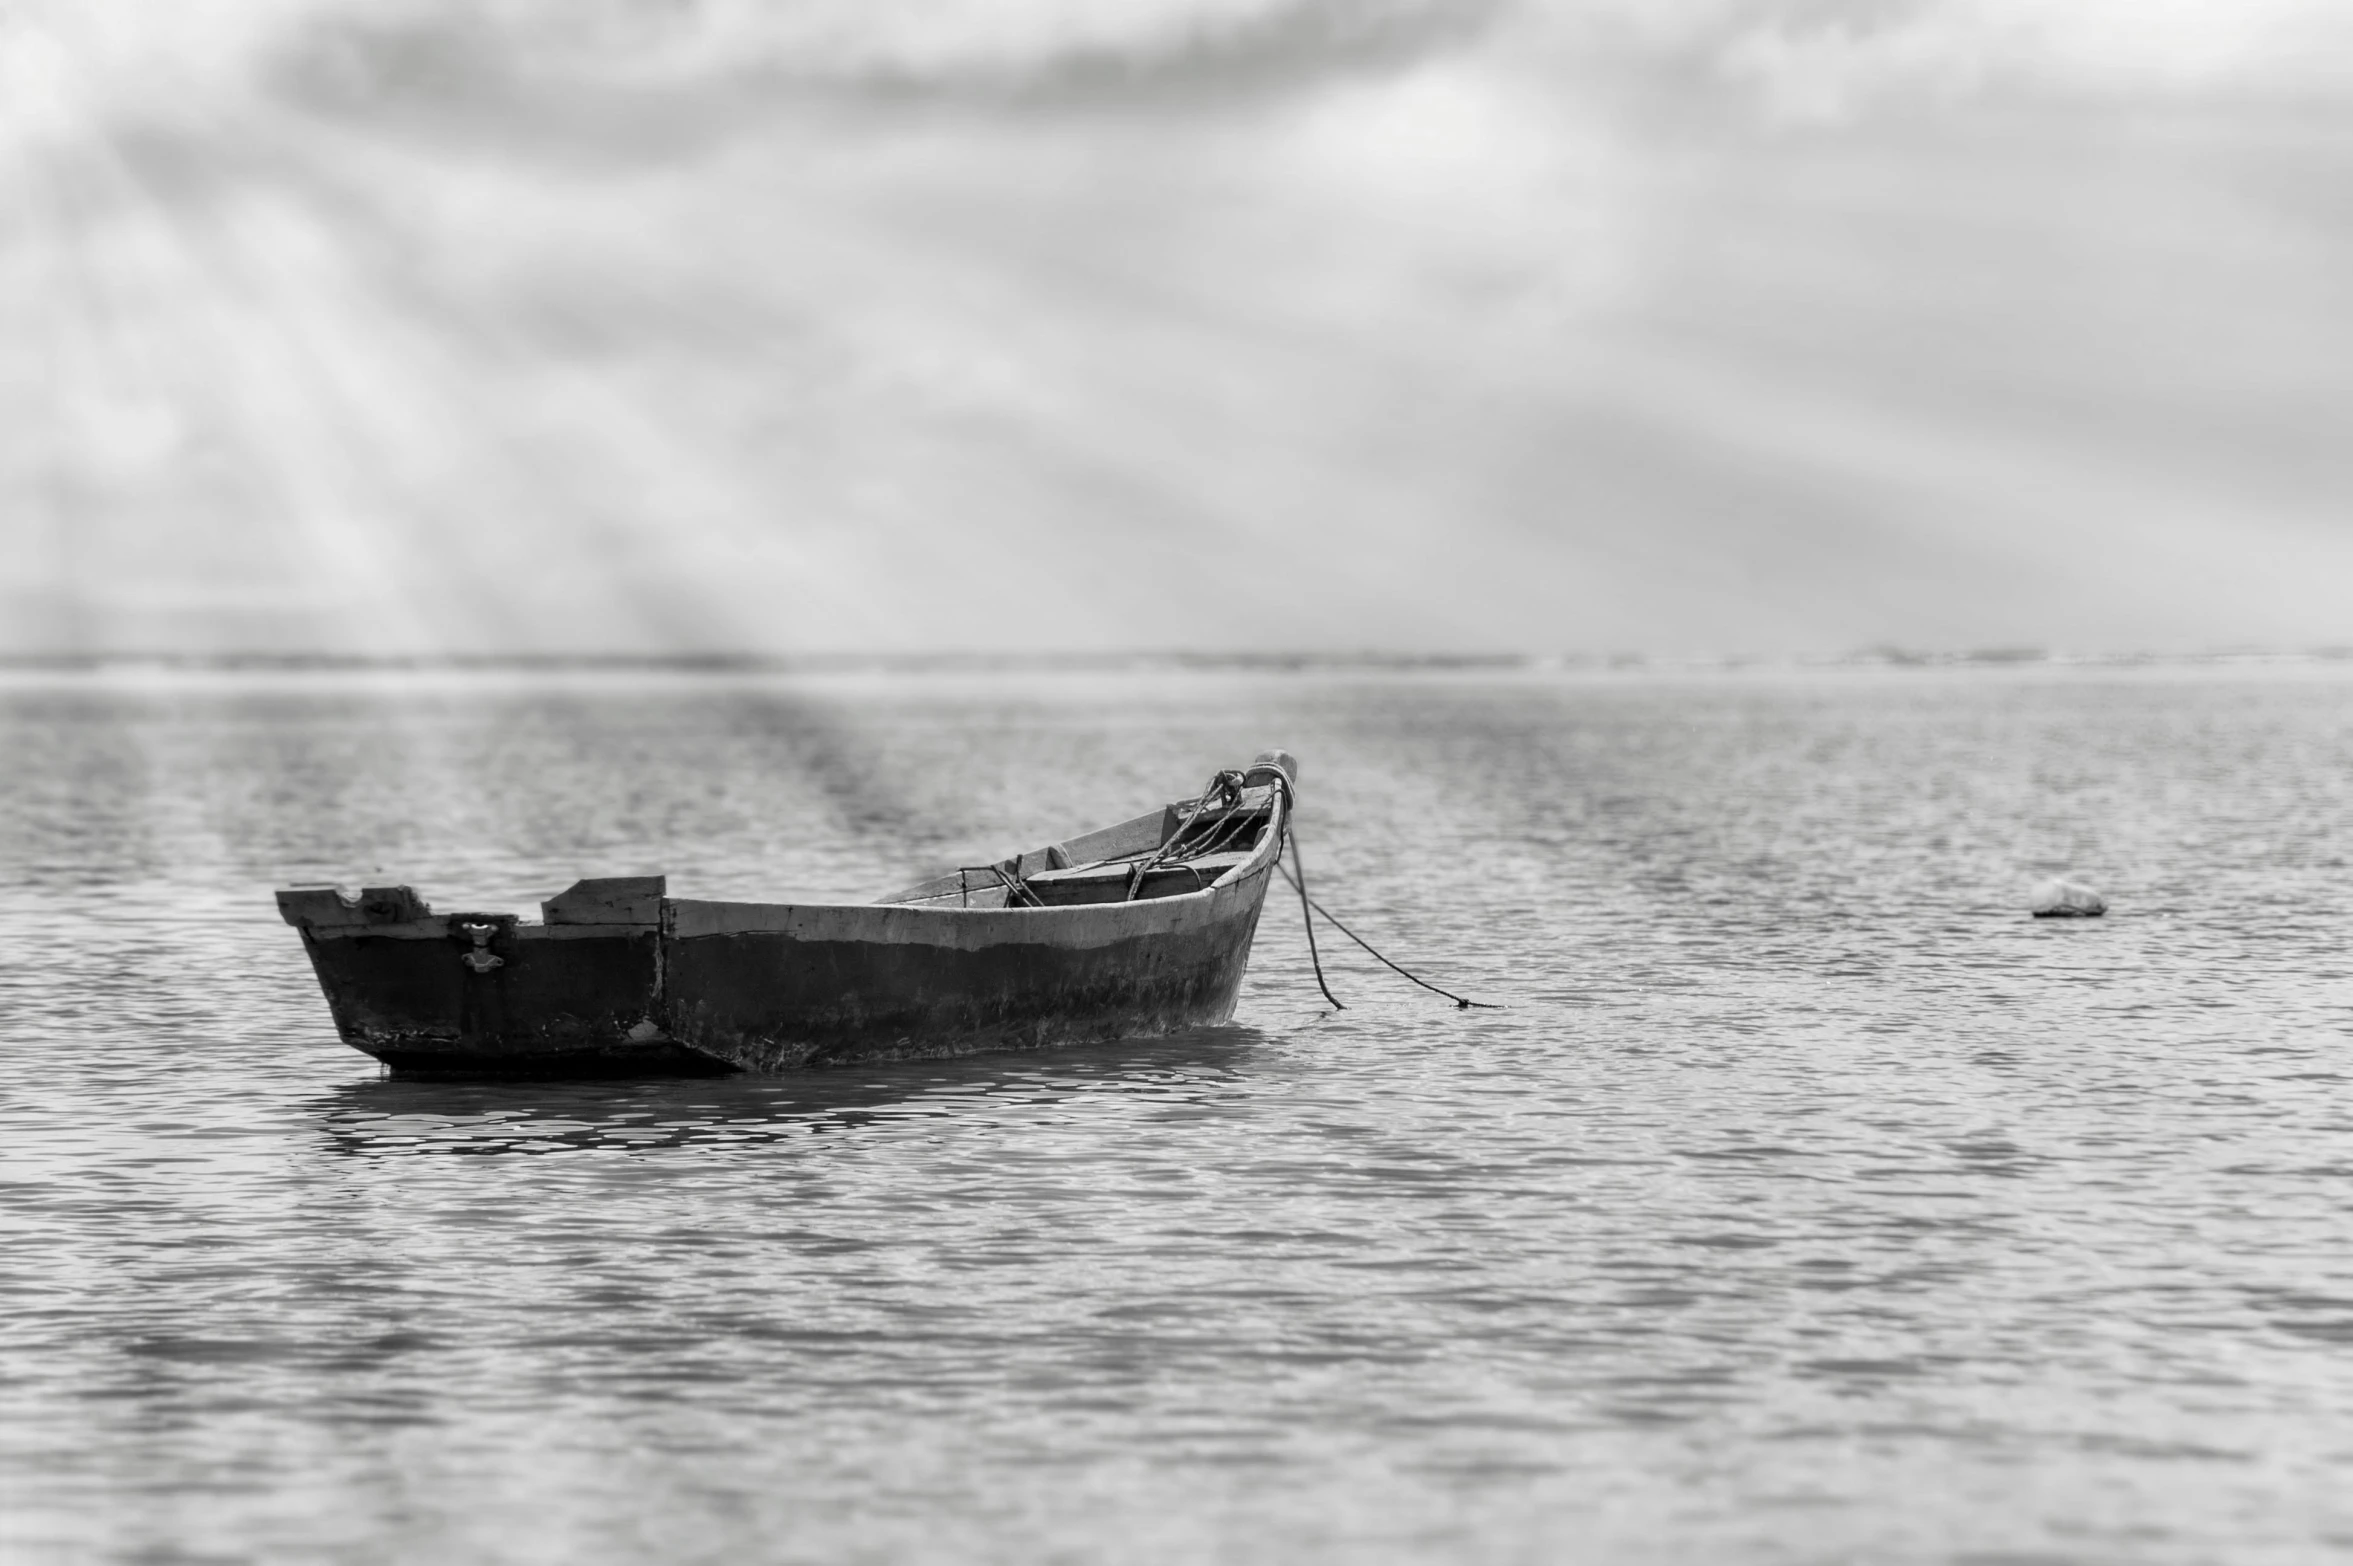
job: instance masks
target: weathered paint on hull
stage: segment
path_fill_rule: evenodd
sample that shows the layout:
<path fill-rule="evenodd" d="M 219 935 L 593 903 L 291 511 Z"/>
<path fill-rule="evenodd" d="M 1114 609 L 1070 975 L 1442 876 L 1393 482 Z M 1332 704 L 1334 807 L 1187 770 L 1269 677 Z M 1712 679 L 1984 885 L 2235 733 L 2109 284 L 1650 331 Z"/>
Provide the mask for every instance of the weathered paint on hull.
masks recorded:
<path fill-rule="evenodd" d="M 601 1075 L 770 1071 L 859 1060 L 929 1057 L 1156 1035 L 1228 1021 L 1234 1008 L 1264 896 L 1265 874 L 1214 895 L 1217 906 L 1185 926 L 1105 937 L 1105 927 L 1137 922 L 1106 908 L 968 914 L 914 910 L 917 925 L 1007 920 L 1081 927 L 963 946 L 928 941 L 859 939 L 850 928 L 825 933 L 753 930 L 680 937 L 647 929 L 546 940 L 531 928 L 503 930 L 483 948 L 500 963 L 484 972 L 465 964 L 466 941 L 420 934 L 302 937 L 342 1039 L 402 1074 Z M 866 909 L 821 909 L 819 925 L 867 924 Z"/>
<path fill-rule="evenodd" d="M 661 951 L 657 927 L 553 938 L 531 938 L 537 931 L 504 929 L 484 948 L 500 959 L 497 967 L 478 972 L 463 960 L 472 943 L 430 933 L 317 937 L 306 929 L 302 938 L 343 1041 L 407 1074 L 620 1075 L 653 1072 L 724 1072 L 727 1065 L 673 1044 L 658 1022 Z"/>
<path fill-rule="evenodd" d="M 928 1057 L 1156 1035 L 1225 1022 L 1232 1015 L 1264 895 L 1263 871 L 1195 927 L 1121 936 L 1084 944 L 1047 930 L 1034 940 L 996 940 L 966 947 L 915 940 L 828 939 L 780 931 L 724 933 L 672 940 L 666 951 L 670 1033 L 684 1045 L 745 1070 L 772 1071 L 844 1061 Z M 1059 911 L 1018 910 L 1004 917 L 1043 922 Z"/>
<path fill-rule="evenodd" d="M 699 1077 L 735 1075 L 738 1069 L 693 1050 L 669 1044 L 641 1045 L 624 1043 L 618 1047 L 493 1053 L 443 1049 L 415 1050 L 396 1047 L 361 1047 L 400 1077 L 438 1078 L 553 1079 L 565 1080 L 636 1077 Z"/>

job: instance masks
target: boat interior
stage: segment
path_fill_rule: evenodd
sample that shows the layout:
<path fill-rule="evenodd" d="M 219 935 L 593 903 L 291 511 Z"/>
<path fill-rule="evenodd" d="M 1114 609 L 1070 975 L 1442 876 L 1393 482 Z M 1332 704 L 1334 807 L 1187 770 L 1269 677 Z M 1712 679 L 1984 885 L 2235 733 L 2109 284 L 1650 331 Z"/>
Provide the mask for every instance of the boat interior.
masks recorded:
<path fill-rule="evenodd" d="M 1244 770 L 1219 772 L 1202 795 L 1120 823 L 984 865 L 962 867 L 877 900 L 877 904 L 932 908 L 1017 909 L 1153 900 L 1204 891 L 1244 872 L 1262 853 L 1279 852 L 1297 763 L 1287 752 L 1269 751 Z M 316 934 L 401 933 L 438 939 L 456 928 L 475 932 L 478 948 L 500 933 L 563 936 L 659 925 L 669 904 L 662 876 L 588 878 L 542 903 L 543 925 L 504 912 L 439 916 L 408 886 L 365 888 L 357 896 L 318 886 L 283 889 L 277 899 L 283 918 Z M 732 908 L 740 905 L 697 903 L 697 908 Z"/>
<path fill-rule="evenodd" d="M 1111 826 L 986 865 L 963 867 L 878 900 L 882 903 L 951 908 L 1048 907 L 1147 900 L 1203 891 L 1250 865 L 1277 819 L 1278 787 L 1229 787 Z"/>

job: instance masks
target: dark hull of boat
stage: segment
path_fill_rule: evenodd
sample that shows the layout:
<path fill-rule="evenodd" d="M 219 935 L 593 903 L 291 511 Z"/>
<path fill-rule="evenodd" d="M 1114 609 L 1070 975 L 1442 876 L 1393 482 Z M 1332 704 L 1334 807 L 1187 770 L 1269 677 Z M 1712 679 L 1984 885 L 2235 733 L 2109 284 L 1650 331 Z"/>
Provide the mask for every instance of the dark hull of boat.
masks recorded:
<path fill-rule="evenodd" d="M 302 932 L 341 1038 L 402 1074 L 580 1076 L 770 1071 L 864 1060 L 929 1057 L 1165 1034 L 1229 1020 L 1246 966 L 1269 874 L 1265 871 L 1197 896 L 1126 905 L 975 911 L 670 903 L 663 926 L 602 932 L 505 927 L 479 948 L 496 966 L 470 966 L 474 945 L 433 920 L 375 933 Z"/>
<path fill-rule="evenodd" d="M 973 913 L 951 922 L 928 910 L 811 909 L 803 928 L 725 931 L 675 937 L 666 948 L 669 1031 L 682 1045 L 745 1070 L 768 1071 L 847 1061 L 927 1057 L 1158 1035 L 1226 1022 L 1232 1014 L 1262 905 L 1268 871 L 1200 896 L 1204 908 L 1183 908 L 1176 899 L 1140 904 Z M 679 928 L 692 929 L 696 905 L 680 905 Z M 896 930 L 875 929 L 883 912 L 895 916 Z"/>
<path fill-rule="evenodd" d="M 405 1075 L 547 1076 L 753 1072 L 1152 1036 L 1226 1022 L 1232 1014 L 1284 828 L 1281 811 L 1266 819 L 1256 847 L 1212 880 L 1145 867 L 1128 888 L 1132 901 L 1103 901 L 1091 871 L 1058 872 L 1075 847 L 1108 854 L 1160 842 L 1170 828 L 1159 813 L 1004 862 L 1002 884 L 969 888 L 963 872 L 874 905 L 747 904 L 668 899 L 659 878 L 583 882 L 547 904 L 544 924 L 486 912 L 436 915 L 407 888 L 373 889 L 352 900 L 325 888 L 280 892 L 281 913 L 299 930 L 342 1040 Z M 1007 905 L 1012 885 L 1034 876 L 1046 906 Z"/>
<path fill-rule="evenodd" d="M 445 928 L 469 918 L 459 914 L 367 934 L 303 928 L 303 941 L 341 1039 L 404 1074 L 473 1074 L 583 1076 L 725 1071 L 728 1067 L 671 1043 L 657 1021 L 661 955 L 659 926 L 534 939 L 532 931 L 503 930 L 484 947 L 499 963 L 479 972 L 465 960 L 473 944 Z"/>
<path fill-rule="evenodd" d="M 654 1077 L 706 1077 L 734 1075 L 738 1069 L 694 1051 L 671 1045 L 624 1045 L 620 1047 L 512 1052 L 439 1047 L 416 1049 L 393 1046 L 365 1048 L 397 1077 L 433 1079 L 566 1080 Z"/>

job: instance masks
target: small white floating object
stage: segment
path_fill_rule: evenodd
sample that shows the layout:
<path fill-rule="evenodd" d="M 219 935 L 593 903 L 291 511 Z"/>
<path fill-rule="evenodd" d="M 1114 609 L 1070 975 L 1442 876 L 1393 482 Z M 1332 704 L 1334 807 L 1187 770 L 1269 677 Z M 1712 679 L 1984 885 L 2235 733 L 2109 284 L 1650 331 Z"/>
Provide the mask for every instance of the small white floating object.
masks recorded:
<path fill-rule="evenodd" d="M 2106 902 L 2094 889 L 2080 883 L 2062 878 L 2053 878 L 2041 882 L 2033 891 L 2029 909 L 2036 918 L 2073 918 L 2102 916 L 2107 910 Z"/>

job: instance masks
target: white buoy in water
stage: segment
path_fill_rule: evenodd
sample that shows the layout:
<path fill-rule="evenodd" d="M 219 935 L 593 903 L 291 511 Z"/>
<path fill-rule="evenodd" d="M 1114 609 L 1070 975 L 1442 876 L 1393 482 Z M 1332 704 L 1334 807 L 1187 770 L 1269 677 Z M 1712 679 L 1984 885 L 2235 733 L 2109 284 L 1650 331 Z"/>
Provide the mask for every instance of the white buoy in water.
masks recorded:
<path fill-rule="evenodd" d="M 2030 912 L 2036 918 L 2073 918 L 2102 916 L 2107 910 L 2106 902 L 2094 889 L 2080 883 L 2062 878 L 2052 878 L 2042 882 L 2034 889 L 2030 902 Z"/>

